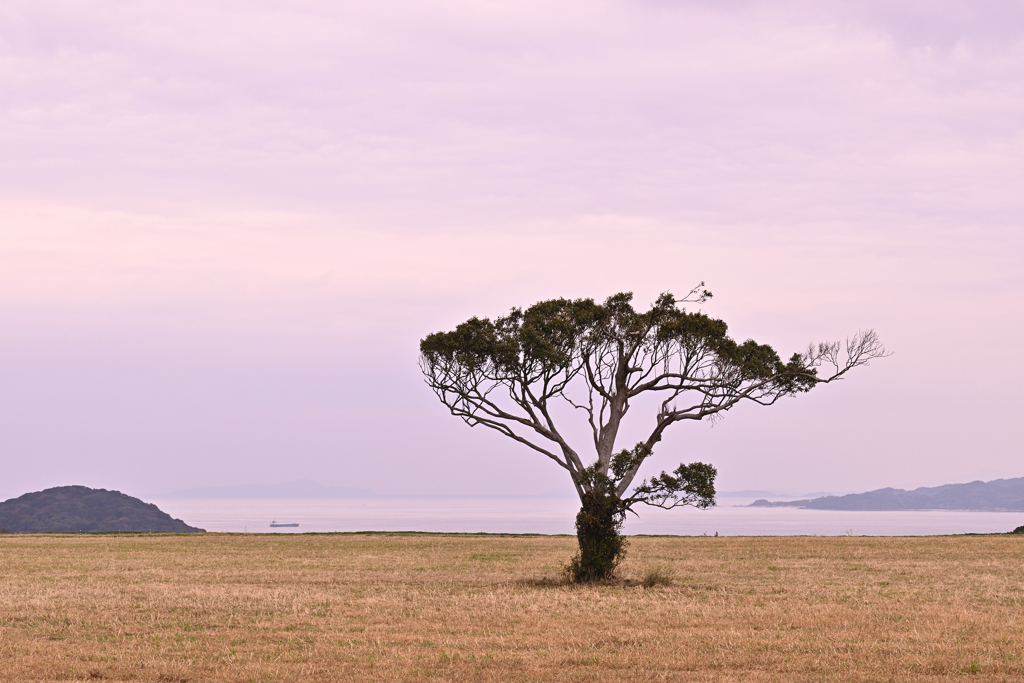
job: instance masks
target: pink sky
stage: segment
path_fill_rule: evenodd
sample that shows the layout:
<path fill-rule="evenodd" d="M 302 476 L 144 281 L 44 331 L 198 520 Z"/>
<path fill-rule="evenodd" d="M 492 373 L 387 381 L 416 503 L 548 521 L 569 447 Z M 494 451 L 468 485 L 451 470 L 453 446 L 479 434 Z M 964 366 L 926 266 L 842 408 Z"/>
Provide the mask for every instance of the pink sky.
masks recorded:
<path fill-rule="evenodd" d="M 729 322 L 734 336 L 775 344 L 782 354 L 873 326 L 895 355 L 832 385 L 770 409 L 740 409 L 715 426 L 682 424 L 661 445 L 651 470 L 700 459 L 719 467 L 719 488 L 852 491 L 1024 476 L 1022 313 L 1024 290 L 1024 4 L 1017 2 L 382 2 L 8 2 L 0 10 L 0 498 L 73 482 L 140 494 L 211 485 L 298 479 L 404 493 L 535 493 L 570 486 L 564 473 L 539 456 L 451 418 L 422 383 L 416 363 L 418 339 L 476 314 L 494 316 L 542 298 L 634 292 L 644 306 L 664 289 L 682 293 L 703 279 L 717 296 L 704 310 Z"/>

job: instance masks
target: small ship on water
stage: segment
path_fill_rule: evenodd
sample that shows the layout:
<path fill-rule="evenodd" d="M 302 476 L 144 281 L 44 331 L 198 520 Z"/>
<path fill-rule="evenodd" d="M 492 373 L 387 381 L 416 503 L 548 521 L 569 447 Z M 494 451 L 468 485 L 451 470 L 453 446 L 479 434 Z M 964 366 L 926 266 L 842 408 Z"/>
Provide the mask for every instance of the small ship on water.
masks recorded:
<path fill-rule="evenodd" d="M 300 523 L 279 523 L 275 521 L 271 521 L 270 527 L 298 527 Z"/>

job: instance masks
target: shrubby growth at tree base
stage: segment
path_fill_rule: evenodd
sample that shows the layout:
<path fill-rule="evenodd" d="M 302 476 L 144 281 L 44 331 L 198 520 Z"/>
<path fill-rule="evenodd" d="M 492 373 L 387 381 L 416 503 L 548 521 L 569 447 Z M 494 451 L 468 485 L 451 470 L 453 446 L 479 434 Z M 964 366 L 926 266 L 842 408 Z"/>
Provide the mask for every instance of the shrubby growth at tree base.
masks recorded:
<path fill-rule="evenodd" d="M 449 332 L 432 333 L 420 342 L 420 365 L 429 386 L 448 409 L 471 426 L 481 425 L 495 430 L 548 457 L 569 473 L 582 503 L 576 522 L 579 552 L 568 568 L 574 580 L 582 582 L 611 578 L 626 549 L 620 531 L 626 513 L 639 503 L 665 508 L 690 505 L 703 509 L 715 505 L 715 467 L 702 463 L 681 464 L 671 473 L 664 472 L 633 485 L 639 471 L 668 427 L 681 421 L 712 419 L 743 401 L 766 405 L 843 377 L 849 370 L 887 354 L 874 331 L 861 332 L 844 341 L 813 345 L 783 361 L 772 347 L 749 340 L 739 343 L 728 337 L 726 322 L 679 307 L 684 303 L 703 303 L 712 296 L 701 284 L 680 300 L 666 292 L 644 313 L 633 309 L 631 292 L 615 294 L 600 305 L 589 299 L 543 301 L 494 320 L 473 317 Z M 616 450 L 616 437 L 631 406 L 642 395 L 657 397 L 659 405 L 647 438 L 628 449 Z M 590 426 L 596 458 L 588 465 L 580 451 L 569 443 L 557 423 L 564 422 L 566 407 L 577 410 Z"/>

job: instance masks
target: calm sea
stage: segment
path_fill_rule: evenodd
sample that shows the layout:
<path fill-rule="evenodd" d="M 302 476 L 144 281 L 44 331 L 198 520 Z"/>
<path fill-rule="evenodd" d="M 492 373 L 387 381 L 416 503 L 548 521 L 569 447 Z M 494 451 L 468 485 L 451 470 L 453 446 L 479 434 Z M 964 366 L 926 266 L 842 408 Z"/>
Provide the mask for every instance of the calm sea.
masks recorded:
<path fill-rule="evenodd" d="M 161 509 L 191 525 L 220 532 L 300 533 L 304 532 L 403 531 L 572 534 L 578 502 L 568 498 L 491 498 L 410 498 L 314 499 L 175 499 L 153 500 Z M 743 506 L 751 501 L 724 499 L 715 508 L 704 511 L 688 508 L 668 511 L 640 506 L 640 518 L 629 516 L 624 529 L 626 534 L 715 535 L 929 535 L 1006 532 L 1024 524 L 1024 512 L 921 511 L 865 512 L 806 510 L 790 508 L 754 508 Z M 271 521 L 300 524 L 297 528 L 270 528 Z"/>

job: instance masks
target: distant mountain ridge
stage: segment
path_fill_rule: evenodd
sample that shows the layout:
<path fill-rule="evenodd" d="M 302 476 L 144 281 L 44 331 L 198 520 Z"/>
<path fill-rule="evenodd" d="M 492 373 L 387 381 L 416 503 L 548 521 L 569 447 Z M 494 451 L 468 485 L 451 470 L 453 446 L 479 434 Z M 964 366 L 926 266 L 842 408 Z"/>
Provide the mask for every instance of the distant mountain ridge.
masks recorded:
<path fill-rule="evenodd" d="M 0 530 L 10 533 L 65 533 L 88 532 L 152 532 L 203 533 L 203 529 L 192 527 L 160 510 L 157 506 L 119 492 L 78 486 L 63 486 L 30 493 L 0 503 Z"/>
<path fill-rule="evenodd" d="M 840 496 L 827 496 L 811 499 L 773 502 L 763 499 L 756 500 L 751 506 L 766 507 L 795 507 L 807 509 L 879 511 L 906 510 L 967 510 L 990 511 L 1024 511 L 1024 477 L 1009 479 L 999 479 L 988 482 L 977 481 L 959 484 L 951 484 L 934 487 L 922 487 L 909 491 L 901 489 L 885 488 L 863 493 Z"/>

